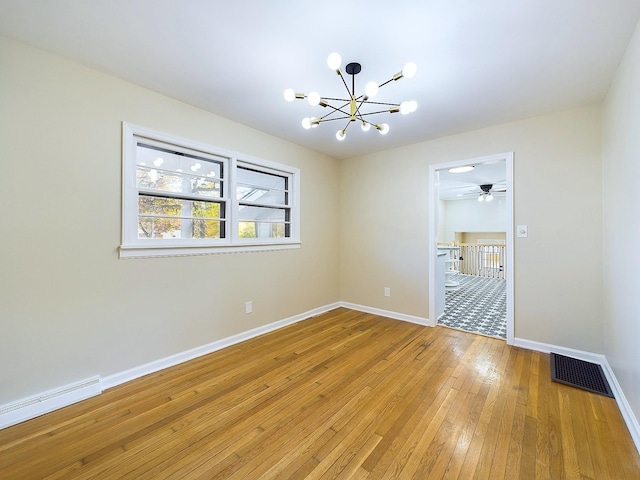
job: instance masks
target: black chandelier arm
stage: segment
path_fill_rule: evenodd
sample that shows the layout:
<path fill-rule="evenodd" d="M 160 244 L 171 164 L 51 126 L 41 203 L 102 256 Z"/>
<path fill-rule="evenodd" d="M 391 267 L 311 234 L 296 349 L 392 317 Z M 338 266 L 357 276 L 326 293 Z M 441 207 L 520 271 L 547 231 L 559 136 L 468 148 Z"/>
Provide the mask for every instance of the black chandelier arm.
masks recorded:
<path fill-rule="evenodd" d="M 321 97 L 322 100 L 337 101 L 341 102 L 345 102 L 346 106 L 347 104 L 348 106 L 351 99 L 328 97 Z"/>
<path fill-rule="evenodd" d="M 350 96 L 352 95 L 341 71 L 339 69 L 337 72 L 341 79 L 347 91 L 350 95 Z M 355 78 L 353 75 L 353 83 L 355 83 Z"/>
<path fill-rule="evenodd" d="M 380 88 L 394 81 L 394 80 L 398 80 L 396 78 L 392 78 L 388 80 L 378 86 L 378 88 Z"/>
<path fill-rule="evenodd" d="M 379 111 L 363 113 L 359 114 L 362 116 L 368 116 L 377 114 L 388 113 L 396 113 L 395 111 L 385 110 L 381 110 Z"/>
<path fill-rule="evenodd" d="M 350 119 L 350 117 L 349 115 L 345 115 L 345 116 L 330 118 L 322 117 L 319 122 L 320 123 L 321 123 L 338 120 Z M 334 112 L 333 112 L 331 113 L 336 113 Z"/>
<path fill-rule="evenodd" d="M 360 113 L 360 109 L 362 106 L 366 101 L 366 97 L 362 96 L 361 96 L 356 99 L 355 99 L 357 104 L 356 107 L 355 115 L 358 116 Z M 361 97 L 363 99 L 360 101 Z"/>
<path fill-rule="evenodd" d="M 362 122 L 363 123 L 369 124 L 373 126 L 377 125 L 376 124 L 365 119 L 364 116 L 371 115 L 371 114 L 364 113 L 366 114 L 358 113 L 356 116 L 358 121 Z"/>
<path fill-rule="evenodd" d="M 349 106 L 349 103 L 345 103 L 347 104 L 340 106 L 342 107 L 336 107 L 332 105 L 328 104 L 325 106 L 330 108 L 334 111 L 332 111 L 325 115 L 320 118 L 323 118 L 327 117 L 335 113 L 339 112 L 345 115 L 349 115 L 349 113 L 344 110 L 343 109 L 347 106 Z"/>
<path fill-rule="evenodd" d="M 372 105 L 380 105 L 396 107 L 400 107 L 400 105 L 399 103 L 395 103 L 379 102 L 366 100 L 364 103 Z"/>

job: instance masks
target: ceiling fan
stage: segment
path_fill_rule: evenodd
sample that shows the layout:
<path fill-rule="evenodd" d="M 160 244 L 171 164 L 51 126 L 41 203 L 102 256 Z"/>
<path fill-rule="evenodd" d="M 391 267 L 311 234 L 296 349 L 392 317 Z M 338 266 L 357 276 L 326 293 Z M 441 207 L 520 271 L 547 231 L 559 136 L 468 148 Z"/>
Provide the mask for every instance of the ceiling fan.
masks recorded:
<path fill-rule="evenodd" d="M 479 186 L 481 190 L 478 194 L 478 201 L 493 201 L 493 193 L 502 193 L 506 192 L 506 186 L 496 186 L 493 184 L 484 184 Z"/>
<path fill-rule="evenodd" d="M 464 199 L 468 198 L 477 197 L 479 201 L 492 200 L 495 194 L 503 194 L 507 191 L 506 184 L 502 183 L 500 184 L 483 184 L 477 185 L 469 184 L 455 188 L 449 189 L 449 198 L 453 199 L 453 197 L 460 199 Z"/>
<path fill-rule="evenodd" d="M 485 185 L 479 185 L 480 189 L 481 189 L 482 193 L 505 193 L 507 190 L 505 185 L 487 184 L 483 184 Z"/>

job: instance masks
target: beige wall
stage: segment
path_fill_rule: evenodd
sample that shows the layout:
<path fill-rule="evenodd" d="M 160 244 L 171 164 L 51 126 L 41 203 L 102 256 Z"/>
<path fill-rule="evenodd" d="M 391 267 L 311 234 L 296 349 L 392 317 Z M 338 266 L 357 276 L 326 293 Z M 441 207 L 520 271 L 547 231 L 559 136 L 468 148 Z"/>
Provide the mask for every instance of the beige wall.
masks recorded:
<path fill-rule="evenodd" d="M 515 337 L 600 353 L 603 349 L 601 331 L 602 254 L 601 249 L 601 106 L 589 106 L 422 143 L 344 161 L 341 165 L 342 220 L 341 225 L 341 299 L 346 301 L 428 318 L 428 165 L 514 151 L 514 223 L 529 225 L 529 238 L 515 240 Z M 392 297 L 383 297 L 383 286 L 391 287 Z M 581 242 L 574 242 L 578 231 Z"/>
<path fill-rule="evenodd" d="M 338 235 L 335 228 L 339 206 L 339 165 L 337 161 L 139 87 L 0 37 L 0 117 L 1 173 L 0 204 L 2 208 L 0 263 L 0 405 L 95 375 L 109 375 L 238 333 L 338 301 Z M 121 230 L 121 121 L 301 168 L 302 249 L 290 251 L 150 259 L 118 259 Z M 253 300 L 253 314 L 244 314 L 244 301 Z"/>
<path fill-rule="evenodd" d="M 606 356 L 636 417 L 640 419 L 640 292 L 637 268 L 640 264 L 640 189 L 638 184 L 640 177 L 640 29 L 639 22 L 605 103 L 604 118 L 603 162 L 604 217 L 603 230 L 604 276 L 603 281 L 604 323 L 603 333 Z"/>
<path fill-rule="evenodd" d="M 601 106 L 592 106 L 511 123 L 340 162 L 133 85 L 12 41 L 0 39 L 0 143 L 2 147 L 0 200 L 5 207 L 0 225 L 0 326 L 0 404 L 95 375 L 108 375 L 340 300 L 421 317 L 428 317 L 428 165 L 511 151 L 515 152 L 515 223 L 529 224 L 529 239 L 515 239 L 515 337 L 602 353 L 602 303 Z M 301 168 L 302 182 L 302 248 L 294 251 L 121 261 L 116 254 L 120 239 L 121 125 L 123 121 Z M 623 85 L 608 103 L 610 131 L 631 114 L 624 107 L 629 88 Z M 624 138 L 613 139 L 610 154 L 629 151 L 627 168 L 639 155 L 626 129 Z M 631 348 L 624 331 L 608 336 L 609 348 Z M 618 218 L 612 228 L 629 228 L 624 245 L 636 240 L 637 224 L 631 225 Z M 615 359 L 626 382 L 637 379 L 637 368 L 627 373 L 622 366 L 628 354 Z M 620 313 L 637 319 L 637 299 L 624 304 Z M 627 204 L 610 191 L 609 214 Z M 244 315 L 244 301 L 253 300 L 254 314 Z M 616 313 L 610 300 L 607 305 L 610 324 Z M 383 297 L 384 287 L 391 287 L 391 297 Z M 618 179 L 611 179 L 607 188 L 613 190 Z M 638 102 L 636 86 L 630 97 Z"/>

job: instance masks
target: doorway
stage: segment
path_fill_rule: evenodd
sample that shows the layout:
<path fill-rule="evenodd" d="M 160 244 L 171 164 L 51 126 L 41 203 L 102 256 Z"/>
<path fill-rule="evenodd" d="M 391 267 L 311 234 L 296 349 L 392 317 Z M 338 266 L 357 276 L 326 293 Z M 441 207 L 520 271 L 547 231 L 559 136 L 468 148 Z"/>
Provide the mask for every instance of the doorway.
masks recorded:
<path fill-rule="evenodd" d="M 429 317 L 431 326 L 437 325 L 442 312 L 446 284 L 448 289 L 459 280 L 468 280 L 464 277 L 454 278 L 459 273 L 460 242 L 453 237 L 451 232 L 447 232 L 447 241 L 443 246 L 446 253 L 448 275 L 443 274 L 442 248 L 438 250 L 438 238 L 442 239 L 446 226 L 444 219 L 444 202 L 441 197 L 471 201 L 480 204 L 488 199 L 500 198 L 503 203 L 506 220 L 504 224 L 504 246 L 501 250 L 504 258 L 495 266 L 499 276 L 503 275 L 506 292 L 506 342 L 513 345 L 514 333 L 513 280 L 514 276 L 513 249 L 513 152 L 499 154 L 430 165 L 429 170 L 430 203 L 429 208 Z M 457 169 L 461 167 L 475 167 L 469 172 L 451 174 L 452 169 Z M 487 247 L 479 247 L 483 263 L 487 259 Z M 498 229 L 489 225 L 485 230 L 492 233 Z M 498 258 L 497 249 L 488 256 Z"/>

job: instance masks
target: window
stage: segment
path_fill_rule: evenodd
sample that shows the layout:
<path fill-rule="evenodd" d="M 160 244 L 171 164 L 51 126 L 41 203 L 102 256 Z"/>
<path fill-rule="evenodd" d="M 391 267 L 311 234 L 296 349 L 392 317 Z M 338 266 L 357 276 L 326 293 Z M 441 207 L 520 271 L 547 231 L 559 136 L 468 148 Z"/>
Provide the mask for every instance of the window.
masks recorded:
<path fill-rule="evenodd" d="M 125 123 L 123 129 L 123 234 L 120 257 L 136 257 L 207 254 L 228 251 L 249 251 L 294 248 L 299 248 L 299 170 L 294 168 L 229 152 L 216 148 L 165 135 Z"/>
<path fill-rule="evenodd" d="M 289 191 L 289 178 L 280 174 L 258 170 L 250 166 L 239 166 L 237 170 L 236 193 L 236 198 L 238 202 L 239 216 L 238 214 L 239 224 L 238 234 L 240 238 L 285 238 L 290 237 L 291 209 L 288 205 Z"/>

